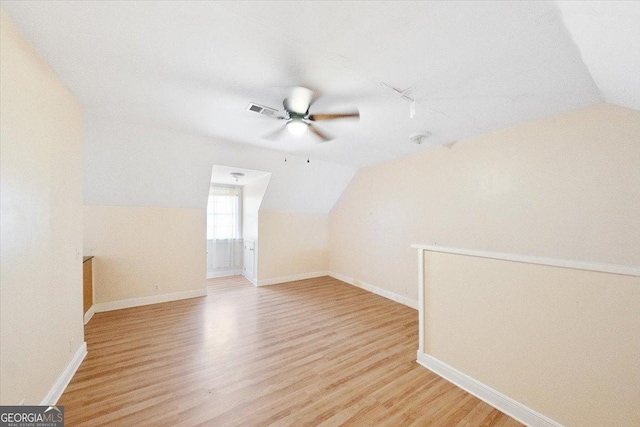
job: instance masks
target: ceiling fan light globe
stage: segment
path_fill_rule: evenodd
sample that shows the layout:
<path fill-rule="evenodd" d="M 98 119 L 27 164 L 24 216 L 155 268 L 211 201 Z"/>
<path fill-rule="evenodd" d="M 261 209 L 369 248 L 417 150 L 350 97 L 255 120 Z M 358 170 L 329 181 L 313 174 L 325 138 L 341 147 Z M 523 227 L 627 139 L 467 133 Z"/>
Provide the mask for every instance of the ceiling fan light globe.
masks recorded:
<path fill-rule="evenodd" d="M 304 134 L 308 129 L 308 125 L 302 121 L 298 120 L 293 120 L 288 123 L 287 124 L 287 128 L 290 133 L 295 136 L 300 136 Z"/>

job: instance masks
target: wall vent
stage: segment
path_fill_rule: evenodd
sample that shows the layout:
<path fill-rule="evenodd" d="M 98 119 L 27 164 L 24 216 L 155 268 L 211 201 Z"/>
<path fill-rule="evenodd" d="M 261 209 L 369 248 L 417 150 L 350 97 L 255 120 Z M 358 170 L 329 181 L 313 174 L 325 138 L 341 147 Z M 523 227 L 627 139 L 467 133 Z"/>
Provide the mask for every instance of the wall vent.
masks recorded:
<path fill-rule="evenodd" d="M 250 111 L 258 113 L 262 115 L 268 116 L 270 117 L 275 115 L 279 111 L 277 110 L 272 108 L 259 105 L 258 104 L 250 103 L 247 108 L 248 111 Z"/>

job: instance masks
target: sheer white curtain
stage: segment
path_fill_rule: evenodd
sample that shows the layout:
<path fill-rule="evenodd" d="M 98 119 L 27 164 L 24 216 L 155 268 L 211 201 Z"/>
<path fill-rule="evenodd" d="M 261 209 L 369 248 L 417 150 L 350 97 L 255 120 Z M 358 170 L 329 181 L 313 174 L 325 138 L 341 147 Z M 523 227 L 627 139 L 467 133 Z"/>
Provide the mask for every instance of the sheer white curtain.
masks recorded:
<path fill-rule="evenodd" d="M 208 202 L 207 211 L 208 268 L 210 274 L 227 270 L 242 269 L 242 251 L 237 249 L 242 247 L 241 241 L 242 237 L 242 187 L 220 186 L 211 186 Z"/>

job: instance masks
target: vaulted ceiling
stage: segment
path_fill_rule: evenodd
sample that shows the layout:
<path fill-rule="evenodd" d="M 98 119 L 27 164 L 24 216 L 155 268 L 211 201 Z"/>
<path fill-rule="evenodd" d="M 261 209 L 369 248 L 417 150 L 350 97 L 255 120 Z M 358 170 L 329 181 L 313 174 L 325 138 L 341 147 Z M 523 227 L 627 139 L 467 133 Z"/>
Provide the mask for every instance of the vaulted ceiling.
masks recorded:
<path fill-rule="evenodd" d="M 356 167 L 380 162 L 440 144 L 604 101 L 640 110 L 640 2 L 303 2 L 156 2 L 2 1 L 2 6 L 78 98 L 89 116 L 140 124 L 303 155 Z M 321 95 L 312 108 L 318 111 L 341 111 L 355 105 L 361 112 L 360 122 L 328 122 L 321 127 L 338 138 L 318 145 L 312 135 L 275 142 L 261 138 L 282 124 L 245 110 L 250 101 L 282 109 L 282 100 L 294 84 L 314 88 Z M 408 136 L 417 132 L 429 132 L 432 136 L 421 146 L 411 143 Z M 410 98 L 416 101 L 416 117 L 410 118 Z"/>

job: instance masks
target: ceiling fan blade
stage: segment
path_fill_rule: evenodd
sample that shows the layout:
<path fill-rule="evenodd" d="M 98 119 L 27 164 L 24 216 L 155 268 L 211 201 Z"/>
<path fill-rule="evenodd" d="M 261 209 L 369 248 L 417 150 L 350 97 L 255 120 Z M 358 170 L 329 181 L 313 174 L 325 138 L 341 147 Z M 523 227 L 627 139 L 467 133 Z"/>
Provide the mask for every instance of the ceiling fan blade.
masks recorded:
<path fill-rule="evenodd" d="M 284 135 L 286 131 L 286 125 L 282 126 L 281 126 L 274 131 L 268 134 L 263 136 L 262 139 L 270 140 L 273 141 L 277 141 L 282 140 Z"/>
<path fill-rule="evenodd" d="M 317 136 L 323 141 L 320 142 L 326 142 L 331 140 L 334 139 L 334 138 L 326 133 L 321 131 L 312 124 L 310 123 L 309 122 L 308 127 L 309 131 L 313 133 Z"/>
<path fill-rule="evenodd" d="M 329 120 L 342 119 L 359 119 L 360 115 L 358 111 L 348 113 L 326 114 L 312 114 L 307 118 L 311 121 Z"/>
<path fill-rule="evenodd" d="M 314 92 L 306 87 L 297 86 L 292 88 L 289 97 L 285 99 L 283 103 L 285 110 L 293 112 L 297 114 L 304 115 L 307 113 L 310 106 L 314 99 Z"/>

